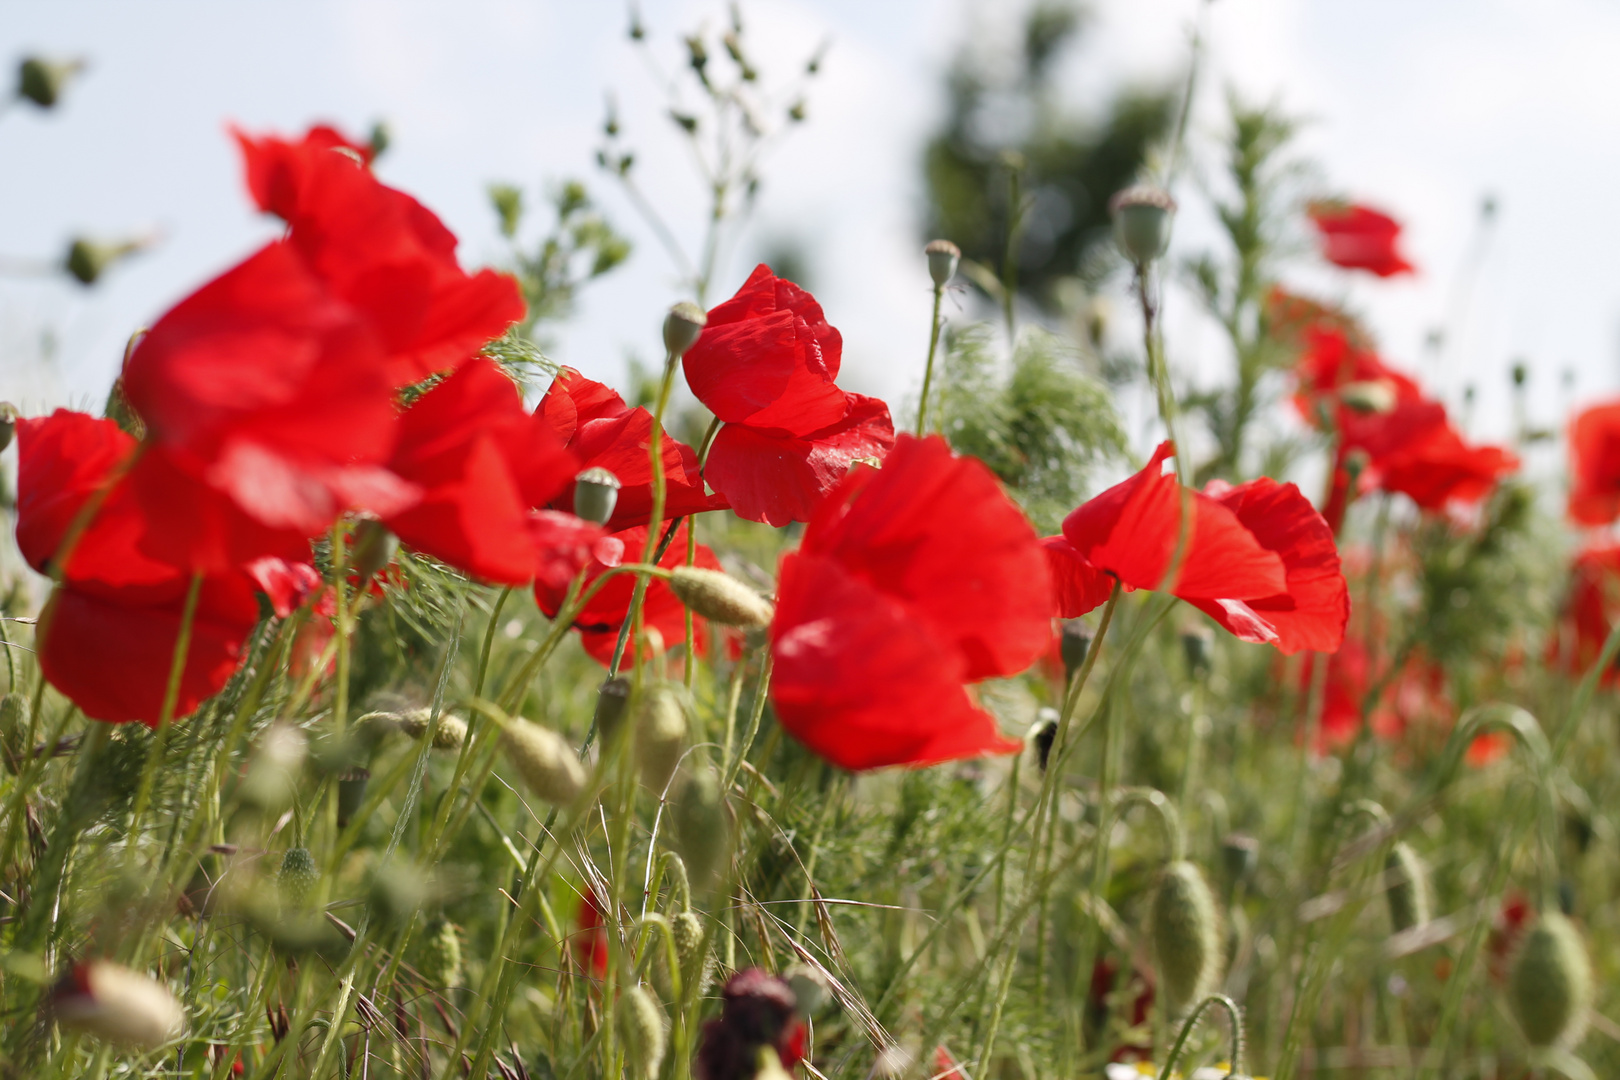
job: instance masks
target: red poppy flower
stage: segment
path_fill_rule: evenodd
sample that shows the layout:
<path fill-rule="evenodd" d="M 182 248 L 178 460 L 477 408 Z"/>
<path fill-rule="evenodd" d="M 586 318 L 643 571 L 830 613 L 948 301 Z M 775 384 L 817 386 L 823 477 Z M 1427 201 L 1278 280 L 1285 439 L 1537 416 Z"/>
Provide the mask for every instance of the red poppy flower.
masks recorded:
<path fill-rule="evenodd" d="M 1580 524 L 1597 526 L 1609 524 L 1620 516 L 1620 401 L 1595 406 L 1580 413 L 1571 421 L 1569 433 L 1572 474 L 1572 487 L 1569 498 L 1569 516 Z"/>
<path fill-rule="evenodd" d="M 1349 609 L 1348 594 L 1331 530 L 1295 487 L 1263 478 L 1235 488 L 1215 484 L 1206 494 L 1182 487 L 1174 475 L 1160 471 L 1174 447 L 1165 441 L 1142 471 L 1082 505 L 1063 522 L 1063 534 L 1079 557 L 1129 587 L 1167 591 L 1205 611 L 1241 640 L 1272 643 L 1288 655 L 1303 649 L 1333 652 L 1342 640 Z M 1183 538 L 1183 511 L 1191 511 L 1191 520 Z"/>
<path fill-rule="evenodd" d="M 573 952 L 582 971 L 598 980 L 606 978 L 608 964 L 609 944 L 604 919 L 593 889 L 586 885 L 577 916 L 578 931 L 573 935 Z"/>
<path fill-rule="evenodd" d="M 1369 207 L 1338 202 L 1317 202 L 1308 207 L 1308 213 L 1320 236 L 1323 256 L 1327 261 L 1346 268 L 1365 270 L 1382 277 L 1414 272 L 1414 267 L 1396 250 L 1401 227 L 1393 218 Z"/>
<path fill-rule="evenodd" d="M 1385 411 L 1362 412 L 1342 406 L 1339 410 L 1339 469 L 1343 469 L 1350 453 L 1360 451 L 1365 457 L 1357 488 L 1360 493 L 1378 490 L 1406 494 L 1423 510 L 1439 512 L 1454 504 L 1474 504 L 1491 492 L 1501 477 L 1518 469 L 1518 457 L 1502 447 L 1468 444 L 1450 423 L 1443 405 L 1417 395 L 1402 399 Z"/>
<path fill-rule="evenodd" d="M 605 528 L 615 532 L 646 524 L 652 505 L 652 474 L 649 451 L 653 415 L 644 408 L 629 408 L 617 393 L 569 368 L 563 368 L 537 409 L 580 462 L 580 468 L 601 467 L 613 472 L 621 484 L 614 513 Z M 665 520 L 728 506 L 724 497 L 707 495 L 695 451 L 664 433 L 662 440 L 662 461 L 666 479 Z M 573 511 L 573 491 L 571 487 L 551 501 L 552 509 Z"/>
<path fill-rule="evenodd" d="M 992 717 L 974 706 L 963 684 L 1018 673 L 1043 653 L 1049 639 L 1053 588 L 1045 556 L 1027 521 L 980 461 L 954 456 L 939 436 L 921 440 L 902 435 L 882 469 L 857 468 L 835 487 L 808 522 L 800 549 L 781 560 L 777 613 L 770 632 L 775 666 L 771 692 L 780 722 L 805 745 L 834 764 L 850 769 L 923 764 L 1017 750 L 1020 744 L 1001 735 Z"/>
<path fill-rule="evenodd" d="M 1296 387 L 1294 402 L 1297 411 L 1306 422 L 1318 428 L 1332 427 L 1341 407 L 1355 414 L 1371 412 L 1387 412 L 1401 403 L 1420 400 L 1422 395 L 1418 385 L 1408 377 L 1391 368 L 1372 349 L 1356 345 L 1345 330 L 1336 326 L 1319 325 L 1305 329 L 1301 336 L 1303 350 L 1294 368 Z"/>
<path fill-rule="evenodd" d="M 1043 537 L 1041 543 L 1046 552 L 1053 580 L 1056 603 L 1055 615 L 1060 618 L 1073 618 L 1085 614 L 1106 602 L 1114 589 L 1115 579 L 1089 562 L 1064 536 Z"/>
<path fill-rule="evenodd" d="M 245 160 L 249 188 L 261 209 L 281 216 L 289 225 L 288 241 L 335 294 L 363 315 L 385 348 L 390 385 L 405 386 L 461 364 L 523 316 L 524 304 L 514 279 L 487 269 L 468 276 L 455 260 L 456 239 L 433 214 L 413 198 L 376 180 L 354 144 L 328 128 L 315 128 L 299 142 L 235 132 Z"/>
<path fill-rule="evenodd" d="M 1589 547 L 1579 553 L 1573 562 L 1567 595 L 1557 630 L 1548 643 L 1548 660 L 1556 669 L 1583 675 L 1597 660 L 1616 620 L 1620 618 L 1620 545 L 1610 543 Z M 1607 686 L 1620 682 L 1620 670 L 1613 664 L 1601 677 Z"/>
<path fill-rule="evenodd" d="M 581 610 L 572 625 L 581 632 L 581 640 L 586 652 L 600 663 L 609 664 L 622 626 L 630 608 L 635 582 L 634 574 L 618 574 L 605 583 Z M 644 626 L 659 633 L 666 651 L 685 641 L 685 608 L 666 582 L 653 578 L 643 600 Z M 605 536 L 594 544 L 584 584 L 588 586 L 607 570 L 628 561 L 639 561 L 648 538 L 645 525 Z M 561 609 L 571 577 L 535 580 L 535 593 L 538 606 L 549 617 L 555 617 Z M 672 567 L 685 564 L 687 523 L 682 523 L 658 565 Z M 718 560 L 706 545 L 697 545 L 695 565 L 709 569 L 722 569 Z M 706 636 L 706 620 L 694 617 L 694 632 L 699 653 L 703 653 Z M 633 660 L 635 653 L 627 648 L 626 656 Z"/>
<path fill-rule="evenodd" d="M 861 458 L 883 458 L 893 445 L 894 432 L 887 406 L 877 399 L 846 393 L 836 386 L 843 342 L 812 296 L 760 264 L 734 297 L 711 310 L 699 341 L 682 358 L 687 381 L 696 395 L 724 424 L 709 451 L 704 475 L 740 517 L 777 526 L 809 519 L 817 501 Z"/>
<path fill-rule="evenodd" d="M 516 386 L 492 360 L 478 358 L 462 366 L 411 405 L 399 420 L 399 440 L 390 463 L 393 472 L 422 489 L 422 500 L 384 520 L 405 544 L 483 580 L 512 585 L 526 585 L 534 576 L 539 555 L 529 525 L 530 508 L 541 506 L 572 484 L 578 464 L 543 417 L 528 413 Z"/>

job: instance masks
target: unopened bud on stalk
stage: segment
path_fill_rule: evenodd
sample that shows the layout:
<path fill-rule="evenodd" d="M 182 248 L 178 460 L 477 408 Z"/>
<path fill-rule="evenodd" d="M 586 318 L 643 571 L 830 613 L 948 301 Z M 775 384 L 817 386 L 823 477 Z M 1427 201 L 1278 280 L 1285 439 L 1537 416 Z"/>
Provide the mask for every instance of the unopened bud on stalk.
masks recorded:
<path fill-rule="evenodd" d="M 593 715 L 599 740 L 605 747 L 624 730 L 624 721 L 628 713 L 632 692 L 630 680 L 622 675 L 602 683 Z"/>
<path fill-rule="evenodd" d="M 686 864 L 694 892 L 701 893 L 711 888 L 729 848 L 729 829 L 719 779 L 712 768 L 704 767 L 691 773 L 677 792 L 672 809 L 672 828 L 676 848 Z"/>
<path fill-rule="evenodd" d="M 946 239 L 936 239 L 928 243 L 924 250 L 927 260 L 929 274 L 935 286 L 941 288 L 947 284 L 955 274 L 961 257 L 960 247 Z"/>
<path fill-rule="evenodd" d="M 35 56 L 24 58 L 19 67 L 16 96 L 30 102 L 43 109 L 51 109 L 56 105 L 63 90 L 71 79 L 86 66 L 82 60 L 55 61 Z"/>
<path fill-rule="evenodd" d="M 705 932 L 701 916 L 688 910 L 671 917 L 671 928 L 681 972 L 683 991 L 693 1000 L 698 1000 L 705 996 L 712 983 L 715 967 L 713 953 L 705 939 Z"/>
<path fill-rule="evenodd" d="M 1222 838 L 1220 844 L 1223 866 L 1227 879 L 1234 884 L 1247 878 L 1253 874 L 1258 864 L 1259 842 L 1255 837 L 1243 834 L 1233 833 Z"/>
<path fill-rule="evenodd" d="M 769 625 L 775 611 L 771 603 L 740 581 L 722 572 L 693 566 L 678 566 L 673 569 L 670 585 L 677 598 L 695 613 L 718 623 L 747 628 L 761 628 Z"/>
<path fill-rule="evenodd" d="M 277 874 L 277 885 L 283 905 L 288 908 L 296 910 L 304 908 L 319 876 L 315 862 L 309 849 L 304 847 L 293 847 L 284 852 Z"/>
<path fill-rule="evenodd" d="M 355 766 L 340 772 L 337 777 L 337 822 L 340 828 L 346 827 L 364 803 L 371 774 L 369 769 L 363 767 Z"/>
<path fill-rule="evenodd" d="M 462 955 L 460 938 L 455 926 L 441 916 L 429 922 L 424 929 L 421 950 L 417 962 L 417 968 L 429 985 L 440 991 L 460 985 L 463 980 Z"/>
<path fill-rule="evenodd" d="M 683 301 L 671 307 L 664 322 L 663 335 L 667 353 L 672 358 L 680 358 L 698 341 L 707 320 L 705 311 L 690 301 Z"/>
<path fill-rule="evenodd" d="M 666 787 L 678 764 L 688 735 L 687 715 L 679 692 L 672 686 L 661 684 L 648 689 L 640 701 L 636 717 L 635 758 L 644 783 L 654 791 L 660 792 Z"/>
<path fill-rule="evenodd" d="M 555 805 L 565 805 L 573 801 L 584 787 L 586 778 L 584 770 L 571 746 L 553 731 L 519 718 L 512 718 L 503 730 L 500 738 L 509 758 L 527 785 L 536 796 Z"/>
<path fill-rule="evenodd" d="M 612 516 L 617 503 L 621 482 L 613 472 L 599 466 L 593 466 L 582 471 L 575 477 L 574 514 L 580 518 L 598 525 L 605 525 Z"/>
<path fill-rule="evenodd" d="M 440 717 L 433 734 L 432 747 L 439 750 L 459 750 L 465 741 L 468 733 L 466 721 L 452 714 L 444 713 Z M 396 723 L 400 731 L 412 738 L 419 740 L 425 737 L 430 727 L 431 709 L 424 707 L 411 710 L 397 716 Z"/>
<path fill-rule="evenodd" d="M 1572 1041 L 1585 1025 L 1592 996 L 1592 975 L 1587 953 L 1577 930 L 1567 918 L 1555 912 L 1544 912 L 1525 936 L 1510 974 L 1509 1001 L 1514 1015 L 1529 1044 L 1538 1048 Z"/>
<path fill-rule="evenodd" d="M 1044 773 L 1048 766 L 1050 754 L 1055 741 L 1060 719 L 1056 711 L 1050 708 L 1041 708 L 1026 740 L 1035 750 L 1040 769 Z"/>
<path fill-rule="evenodd" d="M 1202 679 L 1208 676 L 1212 663 L 1213 634 L 1208 627 L 1198 626 L 1188 626 L 1181 631 L 1180 638 L 1189 675 L 1195 679 Z"/>
<path fill-rule="evenodd" d="M 1221 937 L 1215 901 L 1197 865 L 1187 861 L 1177 861 L 1166 866 L 1151 911 L 1151 931 L 1160 969 L 1162 983 L 1172 1015 L 1179 1015 L 1205 996 L 1217 976 Z"/>
<path fill-rule="evenodd" d="M 75 279 L 85 286 L 94 284 L 112 265 L 123 258 L 140 250 L 146 245 L 140 241 L 126 241 L 114 243 L 102 243 L 80 237 L 73 240 L 64 259 L 63 268 Z"/>
<path fill-rule="evenodd" d="M 1398 933 L 1428 922 L 1430 918 L 1430 903 L 1428 873 L 1424 862 L 1408 844 L 1401 842 L 1393 846 L 1385 859 L 1386 895 L 1392 929 Z"/>
<path fill-rule="evenodd" d="M 50 1012 L 58 1024 L 66 1030 L 92 1035 L 118 1045 L 143 1050 L 152 1050 L 180 1036 L 184 1025 L 184 1009 L 164 985 L 147 976 L 108 961 L 98 959 L 78 964 L 55 986 L 50 999 Z"/>
<path fill-rule="evenodd" d="M 14 437 L 18 412 L 15 406 L 8 402 L 0 402 L 0 452 L 4 451 L 11 443 Z"/>
<path fill-rule="evenodd" d="M 1063 621 L 1060 636 L 1060 653 L 1067 678 L 1072 678 L 1083 666 L 1094 639 L 1094 633 L 1090 626 L 1077 618 Z"/>
<path fill-rule="evenodd" d="M 665 1018 L 662 1010 L 651 994 L 642 986 L 638 984 L 626 988 L 619 1000 L 615 1018 L 620 1038 L 624 1045 L 626 1069 L 628 1076 L 649 1080 L 657 1076 L 662 1063 L 667 1043 Z"/>
<path fill-rule="evenodd" d="M 371 518 L 365 518 L 356 526 L 349 560 L 350 566 L 363 585 L 387 567 L 393 558 L 398 546 L 398 539 L 382 522 Z"/>
<path fill-rule="evenodd" d="M 125 393 L 121 375 L 113 383 L 104 407 L 104 417 L 114 421 L 122 431 L 138 440 L 145 439 L 146 427 L 144 421 L 129 402 Z M 137 337 L 145 335 L 143 330 Z"/>
<path fill-rule="evenodd" d="M 1138 267 L 1146 266 L 1164 254 L 1168 247 L 1175 204 L 1174 200 L 1163 190 L 1148 186 L 1134 186 L 1115 194 L 1109 205 L 1113 217 L 1115 239 L 1122 252 Z"/>

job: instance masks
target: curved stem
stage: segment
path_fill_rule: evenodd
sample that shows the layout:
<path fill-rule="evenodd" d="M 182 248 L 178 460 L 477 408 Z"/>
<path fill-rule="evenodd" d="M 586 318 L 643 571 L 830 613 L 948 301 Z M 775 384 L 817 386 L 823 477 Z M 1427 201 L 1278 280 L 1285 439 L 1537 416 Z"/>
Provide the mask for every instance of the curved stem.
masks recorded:
<path fill-rule="evenodd" d="M 1236 1077 L 1242 1073 L 1242 1058 L 1244 1046 L 1244 1037 L 1241 1010 L 1231 998 L 1222 994 L 1213 994 L 1201 1000 L 1184 1021 L 1177 1038 L 1166 1058 L 1157 1080 L 1169 1080 L 1187 1041 L 1204 1011 L 1212 1005 L 1219 1005 L 1227 1011 L 1232 1035 L 1231 1050 L 1227 1076 Z"/>
<path fill-rule="evenodd" d="M 1111 800 L 1116 812 L 1129 805 L 1144 805 L 1156 811 L 1165 843 L 1167 858 L 1173 862 L 1183 861 L 1185 854 L 1185 841 L 1179 815 L 1173 802 L 1157 789 L 1143 787 L 1122 788 L 1114 794 Z"/>

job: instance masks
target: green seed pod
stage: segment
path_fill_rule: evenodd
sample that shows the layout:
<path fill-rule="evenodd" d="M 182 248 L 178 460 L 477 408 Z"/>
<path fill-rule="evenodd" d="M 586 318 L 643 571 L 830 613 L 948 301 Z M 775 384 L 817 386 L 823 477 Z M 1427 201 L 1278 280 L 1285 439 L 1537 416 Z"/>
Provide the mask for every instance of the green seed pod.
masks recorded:
<path fill-rule="evenodd" d="M 501 742 L 510 760 L 532 792 L 540 798 L 555 805 L 564 805 L 573 801 L 584 787 L 587 776 L 572 747 L 553 731 L 519 718 L 513 718 L 501 733 Z"/>
<path fill-rule="evenodd" d="M 623 721 L 628 713 L 632 688 L 630 681 L 622 675 L 604 682 L 598 692 L 598 697 L 594 712 L 594 720 L 600 742 L 606 746 L 624 730 Z"/>
<path fill-rule="evenodd" d="M 77 281 L 86 286 L 95 284 L 115 263 L 140 250 L 143 245 L 137 241 L 126 241 L 107 243 L 95 241 L 81 237 L 72 241 L 61 267 Z"/>
<path fill-rule="evenodd" d="M 417 965 L 418 971 L 433 989 L 443 990 L 461 985 L 464 980 L 460 937 L 456 927 L 442 916 L 429 922 L 424 929 Z"/>
<path fill-rule="evenodd" d="M 1166 865 L 1151 910 L 1151 934 L 1158 959 L 1162 983 L 1172 1015 L 1179 1015 L 1206 995 L 1217 977 L 1221 942 L 1219 919 L 1214 898 L 1198 866 L 1186 860 Z"/>
<path fill-rule="evenodd" d="M 1575 926 L 1561 914 L 1545 911 L 1525 936 L 1510 973 L 1509 998 L 1511 1009 L 1528 1042 L 1537 1048 L 1572 1041 L 1584 1026 L 1592 997 L 1592 973 L 1585 947 Z"/>
<path fill-rule="evenodd" d="M 1428 922 L 1431 916 L 1428 874 L 1425 863 L 1410 846 L 1403 842 L 1394 845 L 1385 859 L 1386 893 L 1392 929 L 1397 933 Z"/>
<path fill-rule="evenodd" d="M 762 628 L 769 625 L 774 613 L 773 605 L 744 583 L 722 572 L 698 567 L 679 566 L 673 569 L 670 586 L 678 599 L 695 613 L 718 623 L 747 628 Z"/>
<path fill-rule="evenodd" d="M 598 525 L 605 525 L 612 516 L 617 503 L 621 482 L 615 474 L 599 465 L 582 470 L 576 477 L 574 495 L 574 512 L 577 517 Z"/>
<path fill-rule="evenodd" d="M 655 792 L 662 792 L 675 772 L 688 736 L 688 719 L 679 693 L 670 685 L 659 685 L 649 689 L 639 702 L 636 721 L 635 758 L 644 783 Z"/>
<path fill-rule="evenodd" d="M 706 324 L 706 313 L 694 303 L 684 301 L 674 305 L 669 311 L 664 322 L 663 334 L 666 350 L 671 358 L 680 358 L 698 341 Z"/>
<path fill-rule="evenodd" d="M 284 906 L 294 910 L 304 908 L 311 892 L 318 880 L 318 871 L 311 852 L 306 847 L 292 847 L 283 854 L 277 876 L 277 886 Z"/>
<path fill-rule="evenodd" d="M 936 239 L 928 243 L 924 249 L 930 276 L 936 287 L 943 287 L 955 275 L 961 256 L 960 248 L 955 244 L 945 239 Z"/>
<path fill-rule="evenodd" d="M 51 109 L 56 105 L 65 86 L 85 66 L 81 60 L 55 61 L 36 56 L 24 58 L 19 67 L 16 96 L 44 109 Z"/>
<path fill-rule="evenodd" d="M 1166 192 L 1152 187 L 1138 186 L 1121 191 L 1112 198 L 1109 205 L 1113 218 L 1116 243 L 1131 262 L 1140 267 L 1153 262 L 1165 253 L 1169 244 L 1172 220 L 1176 205 Z"/>
<path fill-rule="evenodd" d="M 459 750 L 465 741 L 468 731 L 466 721 L 452 714 L 444 713 L 440 717 L 433 736 L 432 747 L 438 750 Z M 396 721 L 399 730 L 412 738 L 420 740 L 425 737 L 430 725 L 431 710 L 424 707 L 400 714 Z"/>
<path fill-rule="evenodd" d="M 693 772 L 682 784 L 675 797 L 672 809 L 672 829 L 676 848 L 686 864 L 695 895 L 705 893 L 711 887 L 728 853 L 730 844 L 729 829 L 719 779 L 711 768 L 704 767 Z"/>
<path fill-rule="evenodd" d="M 355 529 L 349 559 L 350 566 L 364 584 L 387 567 L 392 560 L 398 547 L 398 538 L 381 522 L 375 519 L 368 518 L 359 522 Z"/>
<path fill-rule="evenodd" d="M 615 1018 L 619 1035 L 624 1047 L 627 1074 L 640 1080 L 651 1080 L 658 1075 L 667 1045 L 666 1021 L 663 1011 L 650 993 L 640 984 L 626 987 L 619 1000 Z"/>

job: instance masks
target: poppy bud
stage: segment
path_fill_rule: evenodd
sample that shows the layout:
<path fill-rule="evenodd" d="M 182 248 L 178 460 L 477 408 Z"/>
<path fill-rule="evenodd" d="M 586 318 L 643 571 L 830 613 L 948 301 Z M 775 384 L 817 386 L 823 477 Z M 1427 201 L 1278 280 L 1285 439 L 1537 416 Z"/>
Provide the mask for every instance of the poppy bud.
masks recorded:
<path fill-rule="evenodd" d="M 82 284 L 88 286 L 93 284 L 115 263 L 126 256 L 140 250 L 145 245 L 138 241 L 126 241 L 115 243 L 100 243 L 82 237 L 73 240 L 65 257 L 63 267 L 70 275 Z"/>
<path fill-rule="evenodd" d="M 1122 252 L 1137 266 L 1146 266 L 1162 256 L 1168 248 L 1172 218 L 1177 204 L 1164 190 L 1147 186 L 1135 186 L 1117 193 L 1110 201 L 1110 210 L 1113 216 L 1115 239 Z"/>
<path fill-rule="evenodd" d="M 623 728 L 623 721 L 628 711 L 632 689 L 630 681 L 626 677 L 621 676 L 605 681 L 599 689 L 594 715 L 597 734 L 604 744 L 614 739 Z"/>
<path fill-rule="evenodd" d="M 15 406 L 8 402 L 0 402 L 0 452 L 4 451 L 11 443 L 14 437 L 18 412 Z"/>
<path fill-rule="evenodd" d="M 682 753 L 688 733 L 687 715 L 679 693 L 669 684 L 651 687 L 642 697 L 638 710 L 636 724 L 635 757 L 644 783 L 655 791 L 662 791 L 673 775 Z"/>
<path fill-rule="evenodd" d="M 695 613 L 718 623 L 747 628 L 762 628 L 769 625 L 774 614 L 774 606 L 742 582 L 722 572 L 693 566 L 676 566 L 671 573 L 670 586 L 678 599 Z"/>
<path fill-rule="evenodd" d="M 1043 773 L 1047 770 L 1051 750 L 1054 744 L 1060 718 L 1054 709 L 1042 708 L 1039 712 L 1036 721 L 1030 730 L 1027 741 L 1035 749 L 1040 768 Z"/>
<path fill-rule="evenodd" d="M 1220 945 L 1219 920 L 1214 899 L 1198 867 L 1189 861 L 1178 861 L 1165 867 L 1151 910 L 1151 930 L 1163 984 L 1172 1015 L 1179 1015 L 1205 995 L 1216 977 Z"/>
<path fill-rule="evenodd" d="M 459 750 L 464 743 L 468 732 L 466 721 L 452 714 L 444 713 L 440 717 L 433 735 L 432 747 L 439 750 Z M 430 725 L 431 709 L 423 707 L 398 715 L 396 722 L 399 730 L 414 739 L 420 740 L 426 736 Z"/>
<path fill-rule="evenodd" d="M 364 584 L 387 567 L 393 558 L 398 546 L 398 539 L 381 521 L 366 517 L 356 526 L 349 558 L 350 567 Z"/>
<path fill-rule="evenodd" d="M 1573 1040 L 1584 1025 L 1592 994 L 1591 966 L 1578 932 L 1568 919 L 1557 913 L 1543 912 L 1534 927 L 1526 933 L 1510 975 L 1509 1000 L 1514 1016 L 1531 1046 L 1542 1047 Z"/>
<path fill-rule="evenodd" d="M 623 1044 L 628 1075 L 646 1080 L 652 1080 L 659 1072 L 667 1045 L 666 1021 L 662 1009 L 644 987 L 638 984 L 626 988 L 619 1000 L 615 1018 L 620 1038 Z"/>
<path fill-rule="evenodd" d="M 680 358 L 699 340 L 707 318 L 705 312 L 693 302 L 683 301 L 671 306 L 664 323 L 663 334 L 666 351 L 671 358 Z"/>
<path fill-rule="evenodd" d="M 431 987 L 442 990 L 460 985 L 463 980 L 461 941 L 456 927 L 442 916 L 431 920 L 425 928 L 416 967 Z"/>
<path fill-rule="evenodd" d="M 59 1025 L 68 1030 L 93 1035 L 115 1044 L 143 1050 L 152 1050 L 180 1036 L 184 1023 L 184 1009 L 164 985 L 151 978 L 114 963 L 99 959 L 76 965 L 56 986 L 50 1000 L 50 1012 Z"/>
<path fill-rule="evenodd" d="M 960 247 L 945 239 L 936 239 L 928 243 L 924 249 L 927 259 L 929 274 L 936 287 L 943 288 L 955 274 L 961 257 Z"/>
<path fill-rule="evenodd" d="M 114 421 L 122 431 L 138 440 L 144 439 L 146 434 L 146 424 L 130 404 L 125 393 L 121 375 L 113 383 L 104 407 L 104 417 Z"/>
<path fill-rule="evenodd" d="M 719 780 L 712 768 L 704 767 L 691 773 L 681 786 L 672 806 L 672 829 L 676 848 L 686 865 L 695 891 L 702 892 L 709 888 L 727 855 L 729 832 Z"/>
<path fill-rule="evenodd" d="M 555 805 L 563 805 L 572 802 L 583 788 L 586 780 L 585 772 L 572 748 L 555 732 L 520 718 L 513 718 L 502 731 L 501 742 L 509 758 L 527 785 L 536 796 Z"/>
<path fill-rule="evenodd" d="M 1393 383 L 1386 379 L 1351 382 L 1344 385 L 1338 391 L 1339 400 L 1348 408 L 1360 414 L 1386 414 L 1393 411 L 1397 402 L 1397 392 Z"/>
<path fill-rule="evenodd" d="M 277 874 L 277 887 L 283 904 L 290 909 L 302 909 L 319 877 L 318 871 L 311 852 L 306 847 L 293 847 L 284 852 Z"/>
<path fill-rule="evenodd" d="M 1195 679 L 1201 679 L 1207 676 L 1211 667 L 1211 652 L 1213 645 L 1213 634 L 1207 627 L 1197 626 L 1190 626 L 1182 630 L 1180 638 L 1189 675 Z"/>
<path fill-rule="evenodd" d="M 1386 857 L 1386 895 L 1392 928 L 1397 933 L 1428 922 L 1430 918 L 1430 903 L 1427 869 L 1422 860 L 1410 846 L 1402 842 L 1394 845 Z"/>
<path fill-rule="evenodd" d="M 337 821 L 340 828 L 346 827 L 364 803 L 368 785 L 371 774 L 369 769 L 356 766 L 343 771 L 337 777 Z"/>
<path fill-rule="evenodd" d="M 31 55 L 20 63 L 16 95 L 44 109 L 50 109 L 56 105 L 65 86 L 85 66 L 82 60 L 54 61 Z"/>
<path fill-rule="evenodd" d="M 1063 621 L 1060 636 L 1060 653 L 1065 670 L 1066 677 L 1072 678 L 1083 666 L 1094 638 L 1094 634 L 1090 626 L 1078 619 Z"/>
<path fill-rule="evenodd" d="M 593 466 L 582 471 L 576 476 L 574 498 L 574 513 L 582 519 L 603 526 L 611 518 L 616 505 L 621 483 L 615 474 L 599 466 Z"/>
<path fill-rule="evenodd" d="M 367 146 L 370 160 L 374 162 L 388 150 L 392 142 L 392 134 L 391 127 L 386 120 L 377 120 L 373 124 L 368 137 Z"/>
<path fill-rule="evenodd" d="M 705 995 L 712 982 L 715 966 L 713 954 L 706 940 L 701 916 L 688 910 L 674 916 L 670 922 L 682 978 L 683 990 L 695 1000 Z"/>
<path fill-rule="evenodd" d="M 1238 882 L 1246 879 L 1254 873 L 1258 863 L 1259 842 L 1255 837 L 1243 834 L 1233 833 L 1223 837 L 1220 843 L 1223 867 L 1228 881 L 1234 885 Z"/>
<path fill-rule="evenodd" d="M 803 99 L 799 99 L 789 108 L 788 113 L 789 119 L 795 123 L 805 121 L 807 114 L 807 108 L 806 103 Z"/>

